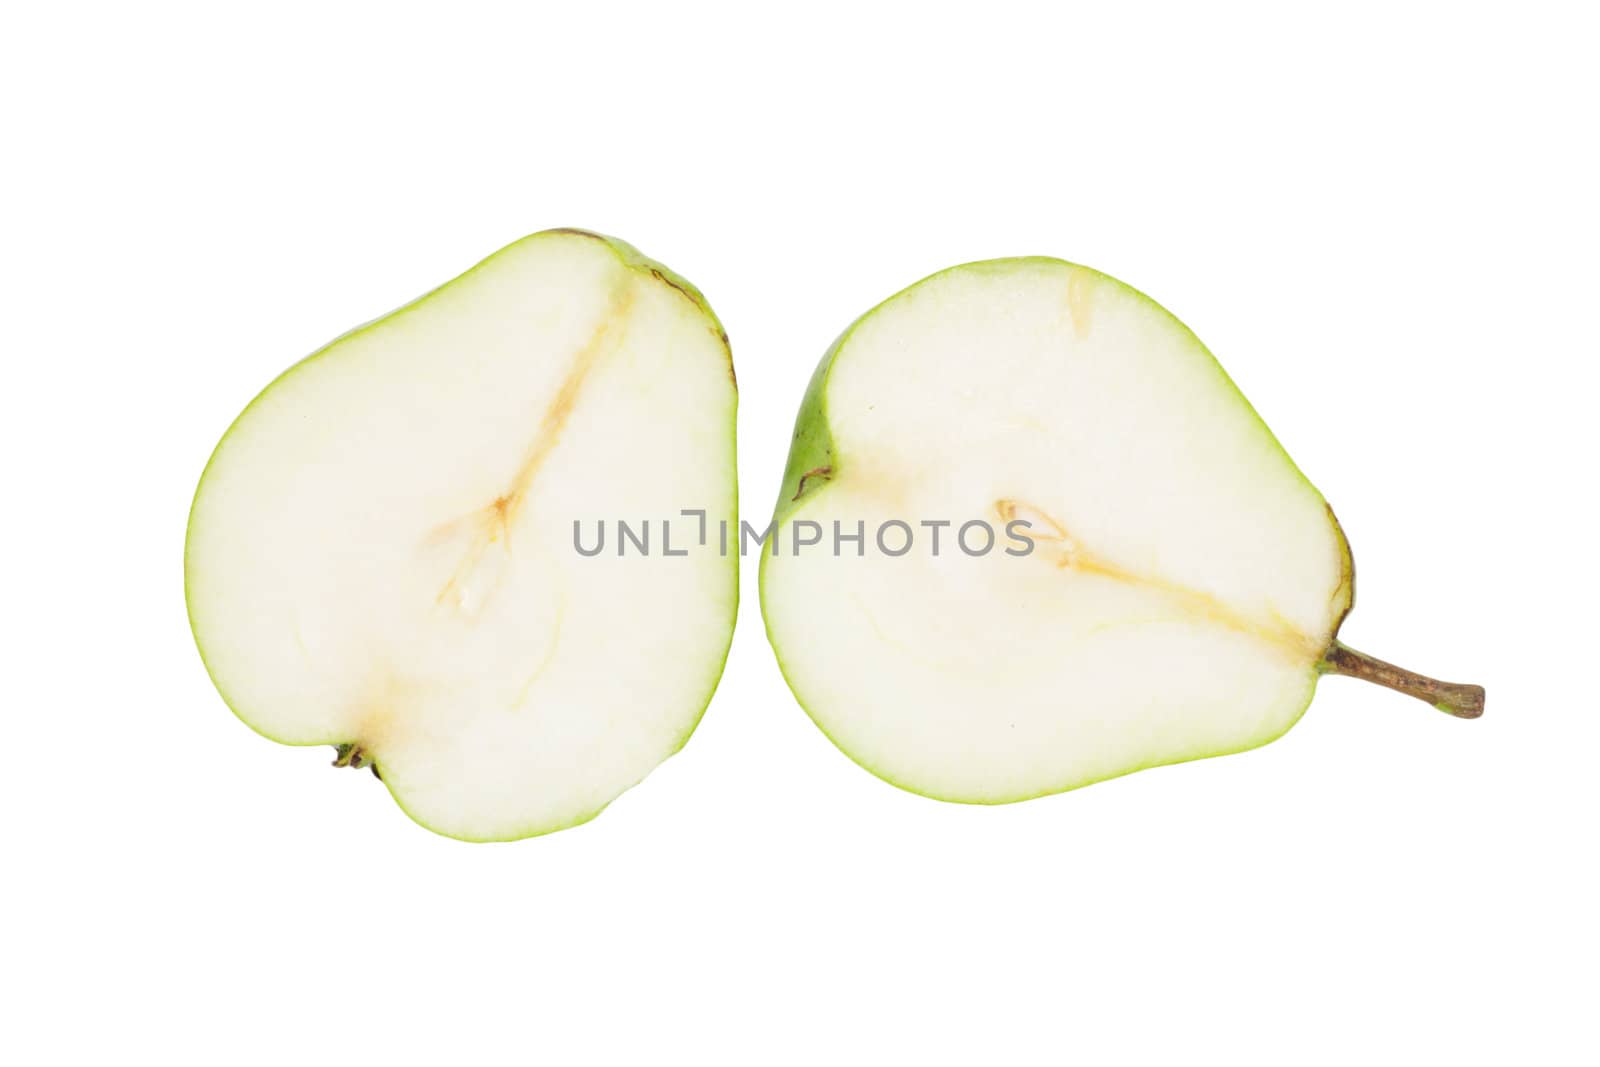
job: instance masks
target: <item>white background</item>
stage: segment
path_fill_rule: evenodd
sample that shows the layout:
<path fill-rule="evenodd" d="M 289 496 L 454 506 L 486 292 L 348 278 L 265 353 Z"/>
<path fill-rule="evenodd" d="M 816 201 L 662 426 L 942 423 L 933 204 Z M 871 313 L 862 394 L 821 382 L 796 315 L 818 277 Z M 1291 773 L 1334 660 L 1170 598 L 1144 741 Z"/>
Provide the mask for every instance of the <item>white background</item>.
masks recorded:
<path fill-rule="evenodd" d="M 957 7 L 608 5 L 24 5 L 1 28 L 4 516 L 4 883 L 0 1057 L 9 1062 L 763 1063 L 1596 1063 L 1595 315 L 1597 214 L 1595 31 L 1578 4 L 1261 6 L 984 3 Z M 740 464 L 746 517 L 765 523 L 804 383 L 825 346 L 857 313 L 934 269 L 977 258 L 1040 252 L 1091 264 L 1144 288 L 1200 333 L 1340 515 L 1360 568 L 1349 643 L 1428 672 L 1489 687 L 1488 716 L 1464 723 L 1377 688 L 1332 678 L 1293 733 L 1268 747 L 996 810 L 939 804 L 885 786 L 836 752 L 790 699 L 762 634 L 752 564 L 733 652 L 717 697 L 688 748 L 586 827 L 508 846 L 464 846 L 413 826 L 370 777 L 328 769 L 331 751 L 278 748 L 235 721 L 207 682 L 185 622 L 180 561 L 187 506 L 208 452 L 240 407 L 283 367 L 348 327 L 401 304 L 523 233 L 564 224 L 621 235 L 700 285 L 731 333 L 741 389 Z"/>

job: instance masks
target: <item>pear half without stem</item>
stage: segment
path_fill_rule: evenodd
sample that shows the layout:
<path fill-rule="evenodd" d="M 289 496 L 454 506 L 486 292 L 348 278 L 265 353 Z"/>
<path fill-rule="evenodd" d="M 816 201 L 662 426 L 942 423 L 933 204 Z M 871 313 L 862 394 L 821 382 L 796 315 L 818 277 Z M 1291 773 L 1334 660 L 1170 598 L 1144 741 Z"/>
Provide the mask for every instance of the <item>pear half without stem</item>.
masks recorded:
<path fill-rule="evenodd" d="M 1335 639 L 1353 603 L 1354 569 L 1346 539 L 1332 512 L 1200 341 L 1170 313 L 1133 288 L 1096 271 L 1052 258 L 1017 258 L 969 264 L 938 273 L 892 297 L 856 321 L 823 357 L 802 404 L 761 571 L 762 614 L 783 673 L 800 704 L 837 746 L 866 769 L 907 790 L 946 800 L 999 804 L 1058 792 L 1151 767 L 1242 751 L 1278 738 L 1301 717 L 1322 674 L 1339 673 L 1389 686 L 1463 718 L 1482 714 L 1483 689 L 1434 681 L 1353 651 Z"/>
<path fill-rule="evenodd" d="M 687 508 L 707 524 L 736 523 L 735 387 L 726 336 L 702 295 L 685 281 L 620 241 L 578 230 L 552 230 L 516 242 L 416 302 L 341 337 L 278 377 L 237 418 L 205 467 L 190 516 L 184 565 L 190 620 L 204 662 L 227 704 L 255 731 L 288 745 L 334 745 L 337 766 L 372 768 L 408 815 L 435 832 L 467 840 L 509 840 L 587 821 L 686 742 L 712 695 L 729 649 L 738 600 L 737 555 L 718 552 L 716 537 L 692 537 L 696 523 L 663 526 Z M 620 519 L 657 536 L 653 545 L 592 542 Z"/>

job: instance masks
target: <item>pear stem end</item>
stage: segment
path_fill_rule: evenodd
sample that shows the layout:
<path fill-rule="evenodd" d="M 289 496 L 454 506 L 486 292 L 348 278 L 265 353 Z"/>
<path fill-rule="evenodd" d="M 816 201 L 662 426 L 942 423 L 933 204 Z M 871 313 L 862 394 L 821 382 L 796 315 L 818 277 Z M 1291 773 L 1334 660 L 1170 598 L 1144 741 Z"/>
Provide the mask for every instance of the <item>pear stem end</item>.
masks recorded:
<path fill-rule="evenodd" d="M 1323 671 L 1357 678 L 1383 686 L 1427 702 L 1436 708 L 1458 718 L 1471 719 L 1481 717 L 1485 707 L 1485 689 L 1478 685 L 1443 682 L 1398 667 L 1352 649 L 1336 640 L 1325 654 L 1320 666 Z"/>

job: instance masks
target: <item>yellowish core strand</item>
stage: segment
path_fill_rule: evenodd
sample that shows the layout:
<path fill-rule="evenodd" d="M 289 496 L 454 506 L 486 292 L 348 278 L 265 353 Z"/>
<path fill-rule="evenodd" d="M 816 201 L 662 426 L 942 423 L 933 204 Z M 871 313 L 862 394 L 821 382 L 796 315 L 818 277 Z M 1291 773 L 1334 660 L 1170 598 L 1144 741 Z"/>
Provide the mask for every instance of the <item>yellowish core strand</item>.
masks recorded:
<path fill-rule="evenodd" d="M 1004 523 L 1024 518 L 1032 527 L 1028 535 L 1036 542 L 1048 545 L 1055 551 L 1057 568 L 1080 574 L 1088 574 L 1155 591 L 1172 601 L 1187 616 L 1246 635 L 1297 659 L 1317 660 L 1322 651 L 1314 641 L 1276 614 L 1269 620 L 1254 618 L 1237 611 L 1213 596 L 1156 576 L 1141 575 L 1099 558 L 1086 550 L 1069 536 L 1063 525 L 1037 508 L 1014 500 L 999 500 L 994 507 Z"/>
<path fill-rule="evenodd" d="M 543 416 L 508 491 L 477 512 L 435 530 L 426 541 L 431 542 L 467 523 L 473 530 L 471 542 L 454 571 L 436 596 L 435 605 L 442 605 L 462 588 L 464 582 L 478 569 L 489 546 L 498 542 L 509 554 L 511 528 L 542 465 L 555 448 L 578 402 L 584 384 L 602 357 L 619 346 L 626 327 L 626 321 L 637 297 L 637 285 L 631 272 L 618 283 L 598 324 L 571 360 L 567 372 Z"/>
<path fill-rule="evenodd" d="M 507 526 L 513 522 L 541 466 L 558 442 L 575 406 L 585 381 L 602 356 L 619 345 L 626 328 L 626 321 L 637 297 L 637 286 L 631 273 L 613 291 L 607 311 L 585 345 L 576 354 L 556 395 L 545 411 L 540 427 L 527 451 L 509 492 L 502 498 Z"/>

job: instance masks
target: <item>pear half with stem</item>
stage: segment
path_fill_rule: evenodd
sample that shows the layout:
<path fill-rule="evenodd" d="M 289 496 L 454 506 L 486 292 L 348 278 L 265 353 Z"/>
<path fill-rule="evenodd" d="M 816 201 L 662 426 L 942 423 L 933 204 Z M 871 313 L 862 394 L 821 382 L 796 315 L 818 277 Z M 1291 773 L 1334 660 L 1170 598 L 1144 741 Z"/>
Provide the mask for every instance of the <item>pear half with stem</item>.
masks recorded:
<path fill-rule="evenodd" d="M 219 443 L 200 481 L 188 527 L 185 566 L 190 622 L 212 680 L 237 715 L 258 732 L 289 745 L 336 745 L 338 766 L 371 766 L 408 815 L 441 835 L 504 841 L 585 822 L 686 742 L 713 693 L 729 648 L 737 606 L 737 557 L 680 523 L 675 544 L 614 544 L 595 554 L 577 551 L 581 523 L 589 550 L 602 523 L 630 520 L 635 531 L 697 509 L 703 523 L 736 522 L 735 387 L 726 336 L 700 293 L 621 241 L 561 229 L 526 237 L 408 306 L 345 335 L 284 373 L 251 403 Z"/>
<path fill-rule="evenodd" d="M 1146 768 L 1246 750 L 1278 738 L 1299 719 L 1323 673 L 1350 674 L 1415 695 L 1458 717 L 1481 715 L 1483 689 L 1433 681 L 1354 652 L 1335 639 L 1354 598 L 1351 553 L 1333 513 L 1199 340 L 1153 300 L 1102 273 L 1051 258 L 1017 258 L 970 264 L 936 274 L 894 296 L 856 321 L 824 356 L 802 405 L 761 572 L 762 613 L 784 675 L 801 705 L 840 749 L 874 774 L 913 792 L 957 802 L 1004 803 L 1062 791 Z"/>

